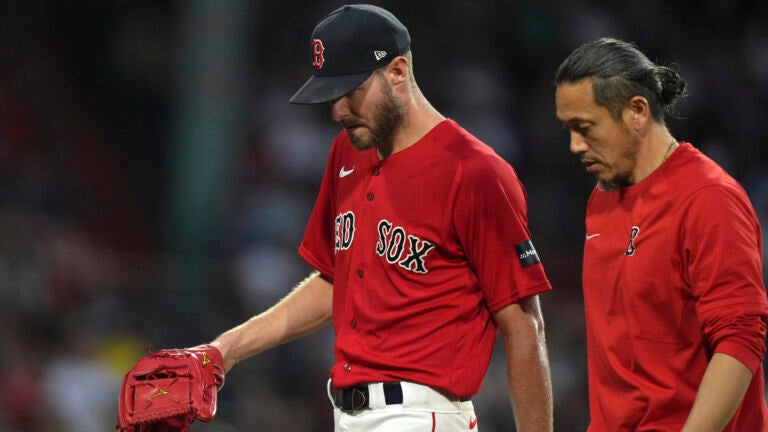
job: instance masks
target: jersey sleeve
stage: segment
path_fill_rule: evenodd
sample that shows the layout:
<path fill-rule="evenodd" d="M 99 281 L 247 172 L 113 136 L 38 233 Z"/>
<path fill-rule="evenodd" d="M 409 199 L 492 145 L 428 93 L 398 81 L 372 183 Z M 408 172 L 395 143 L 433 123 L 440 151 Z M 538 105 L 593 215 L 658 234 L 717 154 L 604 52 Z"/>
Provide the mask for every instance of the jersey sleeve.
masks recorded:
<path fill-rule="evenodd" d="M 468 260 L 478 279 L 490 312 L 495 312 L 523 298 L 552 289 L 532 241 L 527 223 L 527 205 L 525 192 L 513 169 L 501 159 L 494 158 L 478 166 L 465 166 L 461 174 L 454 218 L 458 234 Z"/>
<path fill-rule="evenodd" d="M 759 223 L 745 193 L 734 188 L 715 186 L 710 186 L 697 191 L 687 202 L 683 216 L 682 243 L 685 260 L 686 271 L 701 326 L 706 339 L 713 351 L 727 354 L 741 361 L 754 373 L 761 364 L 765 349 L 766 321 L 768 314 L 768 301 L 762 279 L 761 236 Z"/>
<path fill-rule="evenodd" d="M 338 136 L 331 149 L 328 162 L 314 206 L 305 230 L 303 238 L 298 250 L 299 254 L 307 263 L 329 279 L 334 280 L 334 244 L 335 240 L 334 225 L 334 183 L 335 179 L 334 172 L 335 149 L 337 148 Z"/>

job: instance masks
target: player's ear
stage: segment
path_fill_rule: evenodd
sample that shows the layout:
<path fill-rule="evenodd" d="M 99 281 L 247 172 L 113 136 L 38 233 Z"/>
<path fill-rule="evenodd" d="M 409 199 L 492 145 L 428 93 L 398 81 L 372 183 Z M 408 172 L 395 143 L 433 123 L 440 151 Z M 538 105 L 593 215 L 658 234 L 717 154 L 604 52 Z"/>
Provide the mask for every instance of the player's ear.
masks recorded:
<path fill-rule="evenodd" d="M 391 85 L 396 86 L 408 81 L 408 76 L 410 72 L 410 66 L 408 60 L 403 56 L 398 56 L 391 61 L 386 67 L 385 74 Z"/>
<path fill-rule="evenodd" d="M 649 105 L 647 99 L 641 96 L 634 96 L 626 103 L 623 114 L 625 120 L 632 130 L 638 131 L 645 128 L 651 118 L 650 106 Z"/>

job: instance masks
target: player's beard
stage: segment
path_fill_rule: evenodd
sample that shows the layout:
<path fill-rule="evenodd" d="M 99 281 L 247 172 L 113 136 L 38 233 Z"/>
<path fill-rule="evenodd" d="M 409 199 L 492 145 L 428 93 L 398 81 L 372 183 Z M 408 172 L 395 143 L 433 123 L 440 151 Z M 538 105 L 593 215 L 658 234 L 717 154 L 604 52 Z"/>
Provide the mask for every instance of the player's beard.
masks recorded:
<path fill-rule="evenodd" d="M 351 143 L 357 150 L 366 150 L 374 147 L 378 150 L 379 154 L 385 157 L 391 154 L 395 135 L 402 126 L 405 116 L 405 107 L 400 100 L 395 97 L 391 88 L 383 82 L 382 89 L 382 99 L 374 106 L 373 124 L 367 127 L 368 135 L 347 132 Z M 347 124 L 342 123 L 343 126 L 348 127 Z"/>
<path fill-rule="evenodd" d="M 628 162 L 630 169 L 623 171 L 616 172 L 612 178 L 604 180 L 597 180 L 601 190 L 612 191 L 635 184 L 634 175 L 634 169 L 637 165 L 637 152 L 640 145 L 640 138 L 626 129 L 627 144 L 621 156 L 624 160 Z"/>

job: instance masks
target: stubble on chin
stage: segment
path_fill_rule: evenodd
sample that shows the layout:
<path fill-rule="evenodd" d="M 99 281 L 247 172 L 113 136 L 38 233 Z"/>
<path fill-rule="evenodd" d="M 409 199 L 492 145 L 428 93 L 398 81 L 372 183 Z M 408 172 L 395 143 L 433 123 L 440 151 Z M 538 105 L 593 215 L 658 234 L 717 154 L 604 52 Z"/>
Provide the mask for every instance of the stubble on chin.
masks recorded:
<path fill-rule="evenodd" d="M 606 191 L 614 191 L 626 187 L 630 186 L 634 184 L 634 182 L 631 177 L 631 173 L 618 173 L 610 179 L 599 179 L 597 180 L 599 188 Z"/>
<path fill-rule="evenodd" d="M 362 151 L 367 150 L 373 147 L 371 143 L 370 139 L 366 139 L 361 137 L 358 133 L 352 133 L 348 132 L 348 136 L 353 147 L 358 150 Z"/>
<path fill-rule="evenodd" d="M 597 181 L 598 187 L 600 190 L 609 192 L 614 191 L 619 189 L 619 186 L 609 181 L 598 179 Z"/>

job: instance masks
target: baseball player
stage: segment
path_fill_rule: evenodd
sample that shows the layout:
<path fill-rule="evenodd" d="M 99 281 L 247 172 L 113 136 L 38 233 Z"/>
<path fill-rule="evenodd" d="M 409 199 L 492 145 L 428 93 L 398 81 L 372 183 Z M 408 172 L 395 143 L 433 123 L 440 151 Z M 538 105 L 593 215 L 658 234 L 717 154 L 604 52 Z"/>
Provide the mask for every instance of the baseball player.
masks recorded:
<path fill-rule="evenodd" d="M 289 101 L 299 104 L 328 104 L 332 119 L 343 127 L 333 142 L 321 187 L 298 253 L 316 269 L 285 298 L 265 312 L 222 334 L 211 344 L 221 350 L 226 371 L 244 359 L 317 330 L 332 320 L 337 341 L 327 392 L 335 413 L 335 431 L 367 432 L 380 431 L 477 431 L 478 423 L 471 399 L 480 389 L 499 329 L 506 346 L 509 390 L 518 432 L 552 431 L 552 396 L 543 321 L 537 295 L 551 289 L 527 227 L 526 194 L 513 169 L 486 145 L 432 107 L 415 83 L 408 30 L 392 13 L 372 5 L 346 5 L 325 16 L 314 29 L 311 42 L 312 76 Z"/>
<path fill-rule="evenodd" d="M 673 112 L 675 102 L 686 94 L 686 83 L 675 70 L 654 64 L 632 44 L 606 37 L 579 47 L 561 65 L 556 75 L 556 114 L 570 131 L 570 149 L 599 181 L 587 203 L 583 282 L 586 316 L 591 432 L 644 431 L 695 431 L 768 432 L 763 370 L 768 304 L 762 273 L 760 226 L 745 191 L 725 171 L 689 143 L 676 141 L 664 123 L 665 113 Z"/>

